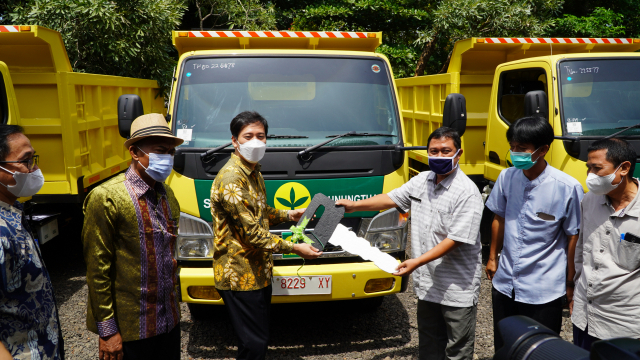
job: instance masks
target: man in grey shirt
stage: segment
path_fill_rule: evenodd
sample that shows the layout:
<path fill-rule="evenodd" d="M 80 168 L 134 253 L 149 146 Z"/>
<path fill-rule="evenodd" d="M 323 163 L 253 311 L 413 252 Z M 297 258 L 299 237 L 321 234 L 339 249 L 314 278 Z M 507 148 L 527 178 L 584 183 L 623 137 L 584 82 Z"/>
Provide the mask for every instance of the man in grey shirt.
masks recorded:
<path fill-rule="evenodd" d="M 480 285 L 481 261 L 480 223 L 483 209 L 483 202 L 477 187 L 457 166 L 463 152 L 460 137 L 455 130 L 443 127 L 433 132 L 428 139 L 429 166 L 431 171 L 422 172 L 398 189 L 361 201 L 338 200 L 335 204 L 345 206 L 347 212 L 380 210 L 397 207 L 404 211 L 412 210 L 411 235 L 412 259 L 402 262 L 394 275 L 403 276 L 413 273 L 415 292 L 419 299 L 417 312 L 419 335 L 419 358 L 436 360 L 447 359 L 472 359 L 474 350 L 476 311 Z"/>
<path fill-rule="evenodd" d="M 640 221 L 640 205 L 638 187 L 638 180 L 633 178 L 637 154 L 625 140 L 613 138 L 594 142 L 588 149 L 588 175 L 586 183 L 590 191 L 586 194 L 582 202 L 582 214 L 581 229 L 576 249 L 575 260 L 576 269 L 574 298 L 570 306 L 572 317 L 575 344 L 589 351 L 594 341 L 616 337 L 640 338 Z"/>

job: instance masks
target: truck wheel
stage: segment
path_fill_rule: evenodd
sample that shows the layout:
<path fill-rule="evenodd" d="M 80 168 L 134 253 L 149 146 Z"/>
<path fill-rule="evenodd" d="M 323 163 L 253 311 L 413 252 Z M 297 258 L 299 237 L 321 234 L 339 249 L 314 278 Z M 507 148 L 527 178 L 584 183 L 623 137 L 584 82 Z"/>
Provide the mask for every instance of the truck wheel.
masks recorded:
<path fill-rule="evenodd" d="M 191 315 L 191 319 L 195 321 L 222 321 L 228 316 L 227 314 L 226 307 L 222 305 L 214 305 L 191 303 L 187 304 Z"/>

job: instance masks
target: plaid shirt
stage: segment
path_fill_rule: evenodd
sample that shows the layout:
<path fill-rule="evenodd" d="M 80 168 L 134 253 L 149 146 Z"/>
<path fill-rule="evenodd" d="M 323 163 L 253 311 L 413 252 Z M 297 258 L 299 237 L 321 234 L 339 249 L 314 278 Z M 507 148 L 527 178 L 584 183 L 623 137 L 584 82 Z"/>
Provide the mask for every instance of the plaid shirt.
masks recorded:
<path fill-rule="evenodd" d="M 294 245 L 269 232 L 269 227 L 288 220 L 288 211 L 274 209 L 266 204 L 266 191 L 259 164 L 252 170 L 249 164 L 233 153 L 230 159 L 220 171 L 214 180 L 211 191 L 211 205 L 214 233 L 214 258 L 213 262 L 215 283 L 217 289 L 223 290 L 244 291 L 257 290 L 270 285 L 273 265 L 272 252 L 290 253 Z"/>

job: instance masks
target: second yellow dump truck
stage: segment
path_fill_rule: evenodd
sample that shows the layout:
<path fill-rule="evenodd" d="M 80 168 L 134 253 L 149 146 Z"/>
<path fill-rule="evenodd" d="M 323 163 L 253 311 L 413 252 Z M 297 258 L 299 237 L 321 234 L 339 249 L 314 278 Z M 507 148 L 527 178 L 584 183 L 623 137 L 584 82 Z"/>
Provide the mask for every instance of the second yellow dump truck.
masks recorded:
<path fill-rule="evenodd" d="M 496 180 L 501 170 L 511 166 L 506 133 L 510 123 L 525 115 L 538 114 L 547 118 L 552 126 L 556 136 L 546 159 L 550 165 L 571 175 L 585 186 L 587 149 L 593 141 L 620 132 L 619 137 L 627 139 L 640 155 L 640 130 L 636 125 L 640 124 L 640 52 L 640 39 L 615 38 L 611 39 L 577 38 L 473 38 L 456 42 L 447 73 L 396 80 L 408 144 L 422 145 L 432 131 L 443 125 L 442 111 L 448 94 L 461 93 L 466 100 L 466 121 L 458 121 L 452 125 L 464 133 L 462 144 L 464 151 L 460 163 L 461 169 L 481 184 Z M 428 169 L 427 151 L 413 150 L 409 152 L 409 171 L 413 174 Z M 634 176 L 640 175 L 638 167 Z"/>
<path fill-rule="evenodd" d="M 139 94 L 147 112 L 164 112 L 163 96 L 158 96 L 157 81 L 73 72 L 61 37 L 58 32 L 42 27 L 30 25 L 0 25 L 0 124 L 22 125 L 39 157 L 39 164 L 46 181 L 40 192 L 31 199 L 19 199 L 28 202 L 28 214 L 36 227 L 38 241 L 43 244 L 58 234 L 59 220 L 64 223 L 70 222 L 77 226 L 82 224 L 81 206 L 85 195 L 91 188 L 108 178 L 126 169 L 131 159 L 123 145 L 124 140 L 118 133 L 117 100 L 121 94 Z"/>

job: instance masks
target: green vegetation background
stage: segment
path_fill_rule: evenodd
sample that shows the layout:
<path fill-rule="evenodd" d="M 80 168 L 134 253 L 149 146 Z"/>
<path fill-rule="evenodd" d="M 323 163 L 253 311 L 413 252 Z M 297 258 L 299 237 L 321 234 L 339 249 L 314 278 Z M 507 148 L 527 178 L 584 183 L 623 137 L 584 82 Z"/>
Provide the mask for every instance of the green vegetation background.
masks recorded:
<path fill-rule="evenodd" d="M 165 97 L 178 56 L 171 44 L 170 30 L 203 29 L 359 31 L 383 31 L 383 44 L 378 50 L 391 60 L 395 78 L 445 72 L 454 41 L 469 37 L 640 37 L 640 1 L 635 0 L 316 0 L 21 0 L 4 0 L 0 5 L 0 24 L 34 24 L 61 31 L 74 71 L 156 79 L 161 84 Z"/>

